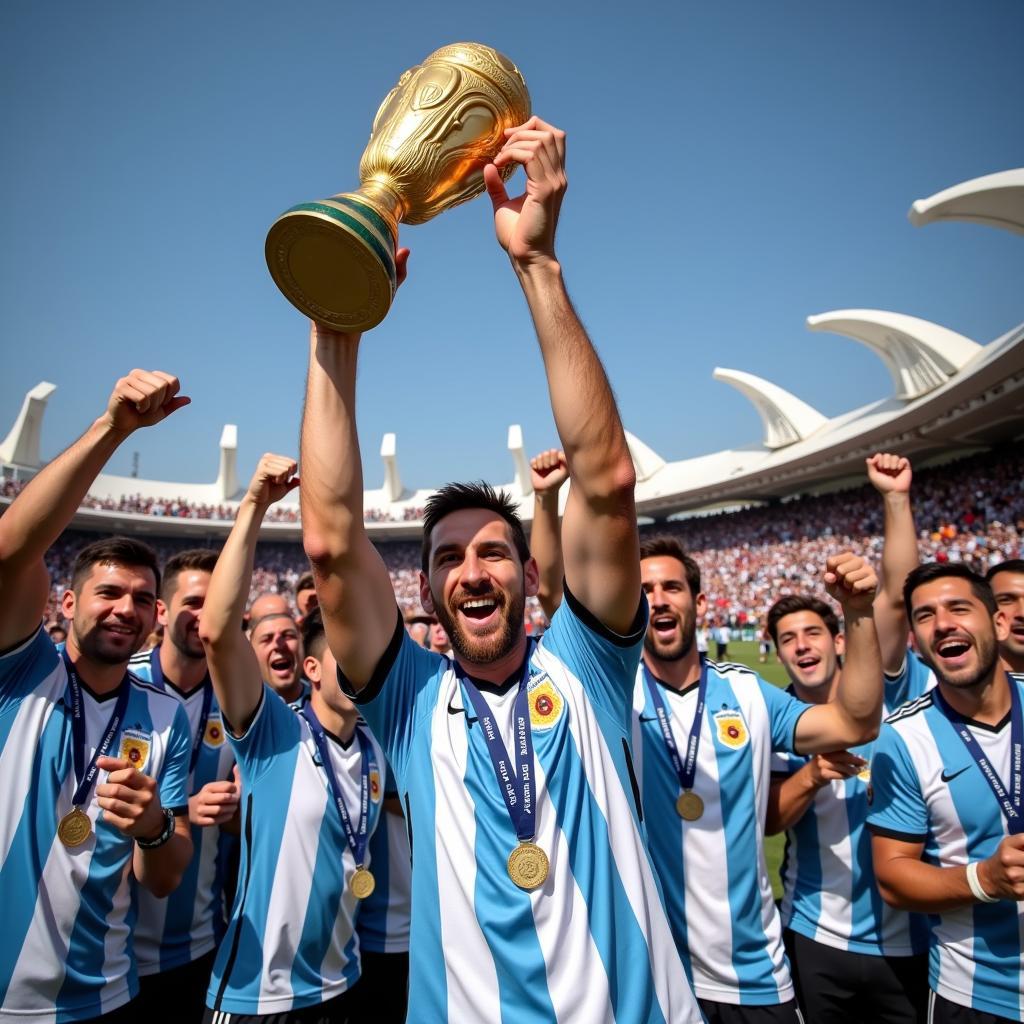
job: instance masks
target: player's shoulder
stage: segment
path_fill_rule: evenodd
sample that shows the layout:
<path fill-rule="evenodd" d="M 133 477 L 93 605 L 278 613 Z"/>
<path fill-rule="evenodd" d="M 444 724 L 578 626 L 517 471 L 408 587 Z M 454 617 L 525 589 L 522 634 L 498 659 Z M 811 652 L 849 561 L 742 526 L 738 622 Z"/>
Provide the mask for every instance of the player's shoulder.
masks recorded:
<path fill-rule="evenodd" d="M 922 715 L 934 704 L 934 690 L 929 690 L 925 694 L 902 705 L 885 718 L 885 723 L 896 727 L 909 722 Z"/>
<path fill-rule="evenodd" d="M 129 667 L 128 676 L 132 688 L 146 703 L 154 721 L 161 720 L 172 721 L 179 709 L 184 714 L 181 702 L 178 697 L 146 679 L 142 678 Z"/>
<path fill-rule="evenodd" d="M 728 681 L 732 684 L 744 687 L 754 687 L 762 684 L 769 685 L 759 674 L 748 666 L 733 662 L 719 662 L 708 658 L 707 663 L 709 671 Z"/>

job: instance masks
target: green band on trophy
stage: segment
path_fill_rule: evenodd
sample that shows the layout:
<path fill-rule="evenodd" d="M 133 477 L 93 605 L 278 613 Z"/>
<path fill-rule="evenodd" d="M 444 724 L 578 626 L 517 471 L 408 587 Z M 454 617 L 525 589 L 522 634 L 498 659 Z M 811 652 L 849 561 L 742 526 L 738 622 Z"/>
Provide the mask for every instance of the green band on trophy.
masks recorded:
<path fill-rule="evenodd" d="M 397 287 L 397 274 L 393 255 L 383 246 L 378 237 L 355 218 L 343 211 L 324 203 L 314 202 L 300 204 L 287 211 L 286 215 L 301 212 L 311 212 L 324 214 L 336 220 L 361 237 L 373 251 L 385 269 L 392 284 L 393 289 Z"/>

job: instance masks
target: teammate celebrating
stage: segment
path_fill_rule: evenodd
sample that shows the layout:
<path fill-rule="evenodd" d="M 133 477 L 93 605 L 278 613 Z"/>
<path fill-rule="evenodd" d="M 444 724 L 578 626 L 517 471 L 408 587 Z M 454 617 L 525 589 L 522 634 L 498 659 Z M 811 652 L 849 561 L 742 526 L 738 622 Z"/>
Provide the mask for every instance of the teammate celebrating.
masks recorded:
<path fill-rule="evenodd" d="M 176 888 L 191 856 L 186 789 L 190 743 L 187 717 L 176 699 L 129 676 L 128 661 L 153 628 L 159 579 L 156 556 L 148 546 L 124 537 L 92 543 L 79 553 L 61 611 L 72 622 L 65 650 L 59 654 L 40 624 L 50 584 L 42 556 L 70 521 L 104 463 L 133 431 L 159 423 L 190 400 L 180 395 L 178 379 L 159 371 L 135 370 L 117 382 L 105 411 L 80 438 L 37 474 L 0 518 L 0 709 L 4 812 L 0 816 L 0 902 L 5 916 L 0 955 L 0 1017 L 21 1020 L 134 1020 L 129 1004 L 138 987 L 130 934 L 132 916 L 130 875 L 157 896 L 166 896 Z"/>
<path fill-rule="evenodd" d="M 938 686 L 890 716 L 883 726 L 872 760 L 872 808 L 869 815 L 875 872 L 882 895 L 892 906 L 931 914 L 930 996 L 929 1021 L 933 1024 L 992 1024 L 1024 1018 L 1024 903 L 1024 808 L 1021 803 L 1024 736 L 1024 678 L 1008 673 L 999 663 L 996 641 L 1005 642 L 1008 631 L 1007 614 L 998 610 L 988 584 L 963 564 L 930 564 L 917 567 L 905 581 L 906 606 L 918 650 L 937 676 Z"/>
<path fill-rule="evenodd" d="M 174 555 L 165 563 L 157 616 L 166 631 L 161 646 L 131 659 L 131 672 L 180 699 L 188 717 L 191 740 L 188 806 L 194 855 L 181 884 L 170 897 L 160 900 L 140 888 L 134 940 L 140 978 L 139 1016 L 160 1015 L 171 1004 L 180 1020 L 201 1022 L 216 946 L 224 931 L 223 889 L 226 854 L 222 827 L 236 836 L 239 793 L 232 749 L 225 739 L 224 726 L 208 672 L 205 652 L 199 634 L 199 623 L 218 552 L 210 549 L 191 549 Z"/>
<path fill-rule="evenodd" d="M 411 815 L 414 860 L 410 1005 L 416 1020 L 466 1022 L 686 1022 L 700 1019 L 669 930 L 632 794 L 627 708 L 645 622 L 638 570 L 633 467 L 608 380 L 567 296 L 554 251 L 555 226 L 565 187 L 563 133 L 535 117 L 514 131 L 484 177 L 494 206 L 496 232 L 519 277 L 537 330 L 556 424 L 573 481 L 563 523 L 566 600 L 537 646 L 527 639 L 523 624 L 524 599 L 537 591 L 538 575 L 512 502 L 484 485 L 447 485 L 430 500 L 426 508 L 420 593 L 424 609 L 435 612 L 452 639 L 454 661 L 423 650 L 406 637 L 385 566 L 366 535 L 354 399 L 359 337 L 313 326 L 302 440 L 302 522 L 331 648 L 374 733 L 381 739 Z M 527 173 L 527 194 L 509 201 L 497 168 L 521 162 Z M 459 417 L 473 396 L 457 396 Z"/>
<path fill-rule="evenodd" d="M 890 908 L 878 896 L 871 860 L 871 841 L 866 825 L 872 744 L 810 756 L 775 754 L 766 828 L 768 835 L 787 830 L 786 852 L 782 868 L 783 898 L 780 910 L 799 1003 L 807 1019 L 829 1024 L 860 1024 L 866 1017 L 888 1024 L 912 1024 L 923 1019 L 927 995 L 927 932 L 923 918 Z M 767 627 L 791 682 L 787 692 L 807 703 L 823 704 L 833 699 L 841 683 L 845 639 L 833 608 L 823 601 L 805 594 L 780 598 L 768 612 Z M 890 710 L 921 693 L 906 690 L 912 677 L 905 671 L 885 686 L 885 706 Z"/>
<path fill-rule="evenodd" d="M 985 578 L 992 590 L 997 609 L 1003 614 L 1005 622 L 1005 636 L 1000 640 L 999 649 L 1003 663 L 1011 672 L 1024 673 L 1024 559 L 1010 559 L 992 566 L 988 571 Z"/>
<path fill-rule="evenodd" d="M 877 732 L 881 706 L 881 669 L 871 610 L 876 584 L 875 574 L 861 559 L 845 553 L 828 559 L 823 577 L 828 592 L 843 606 L 850 633 L 847 666 L 830 702 L 808 705 L 768 683 L 743 666 L 712 662 L 699 656 L 694 643 L 697 618 L 706 612 L 698 567 L 673 537 L 654 537 L 641 544 L 641 577 L 651 611 L 634 698 L 633 744 L 652 854 L 662 881 L 673 931 L 701 1006 L 709 1023 L 797 1021 L 799 1017 L 765 862 L 763 842 L 772 750 L 811 754 L 869 741 Z"/>
<path fill-rule="evenodd" d="M 207 1021 L 272 1018 L 275 1024 L 347 1019 L 351 988 L 360 975 L 360 964 L 354 922 L 358 902 L 373 890 L 367 845 L 381 808 L 383 756 L 367 730 L 357 725 L 357 711 L 339 690 L 335 663 L 325 642 L 317 641 L 305 661 L 314 686 L 310 700 L 300 710 L 289 706 L 261 677 L 258 660 L 241 627 L 260 527 L 267 508 L 297 486 L 294 460 L 266 454 L 259 462 L 211 579 L 200 627 L 213 683 L 240 769 L 243 792 L 241 872 L 232 917 L 217 956 L 207 998 Z"/>

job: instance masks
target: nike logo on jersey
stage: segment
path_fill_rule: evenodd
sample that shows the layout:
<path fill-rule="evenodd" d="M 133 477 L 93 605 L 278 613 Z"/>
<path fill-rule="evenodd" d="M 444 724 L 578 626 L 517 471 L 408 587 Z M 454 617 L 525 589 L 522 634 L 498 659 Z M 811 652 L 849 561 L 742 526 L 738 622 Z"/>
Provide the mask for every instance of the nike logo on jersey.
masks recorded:
<path fill-rule="evenodd" d="M 944 769 L 941 774 L 941 781 L 948 784 L 950 781 L 969 769 L 970 766 L 968 765 L 952 773 L 948 773 Z"/>
<path fill-rule="evenodd" d="M 639 722 L 654 722 L 658 721 L 657 716 L 647 716 L 639 715 Z"/>
<path fill-rule="evenodd" d="M 461 714 L 466 714 L 465 708 L 461 707 L 455 707 L 449 702 L 447 709 L 448 714 L 453 715 Z M 467 715 L 467 723 L 471 724 L 478 721 L 478 718 Z"/>

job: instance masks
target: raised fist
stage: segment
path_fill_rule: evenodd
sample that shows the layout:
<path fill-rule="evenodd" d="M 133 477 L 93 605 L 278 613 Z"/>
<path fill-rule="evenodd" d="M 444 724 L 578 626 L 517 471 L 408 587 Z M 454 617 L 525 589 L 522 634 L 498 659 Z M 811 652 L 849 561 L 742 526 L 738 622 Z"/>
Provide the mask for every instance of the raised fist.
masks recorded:
<path fill-rule="evenodd" d="M 112 428 L 119 431 L 128 432 L 158 423 L 178 409 L 190 403 L 191 399 L 178 393 L 180 385 L 176 377 L 159 370 L 147 371 L 136 369 L 118 380 L 108 401 L 105 418 Z"/>
<path fill-rule="evenodd" d="M 909 494 L 912 478 L 912 470 L 910 462 L 906 457 L 888 453 L 876 453 L 866 460 L 868 479 L 878 492 L 883 495 L 895 493 Z"/>
<path fill-rule="evenodd" d="M 849 552 L 827 558 L 824 581 L 828 594 L 845 609 L 870 611 L 878 584 L 877 574 L 864 559 Z"/>

